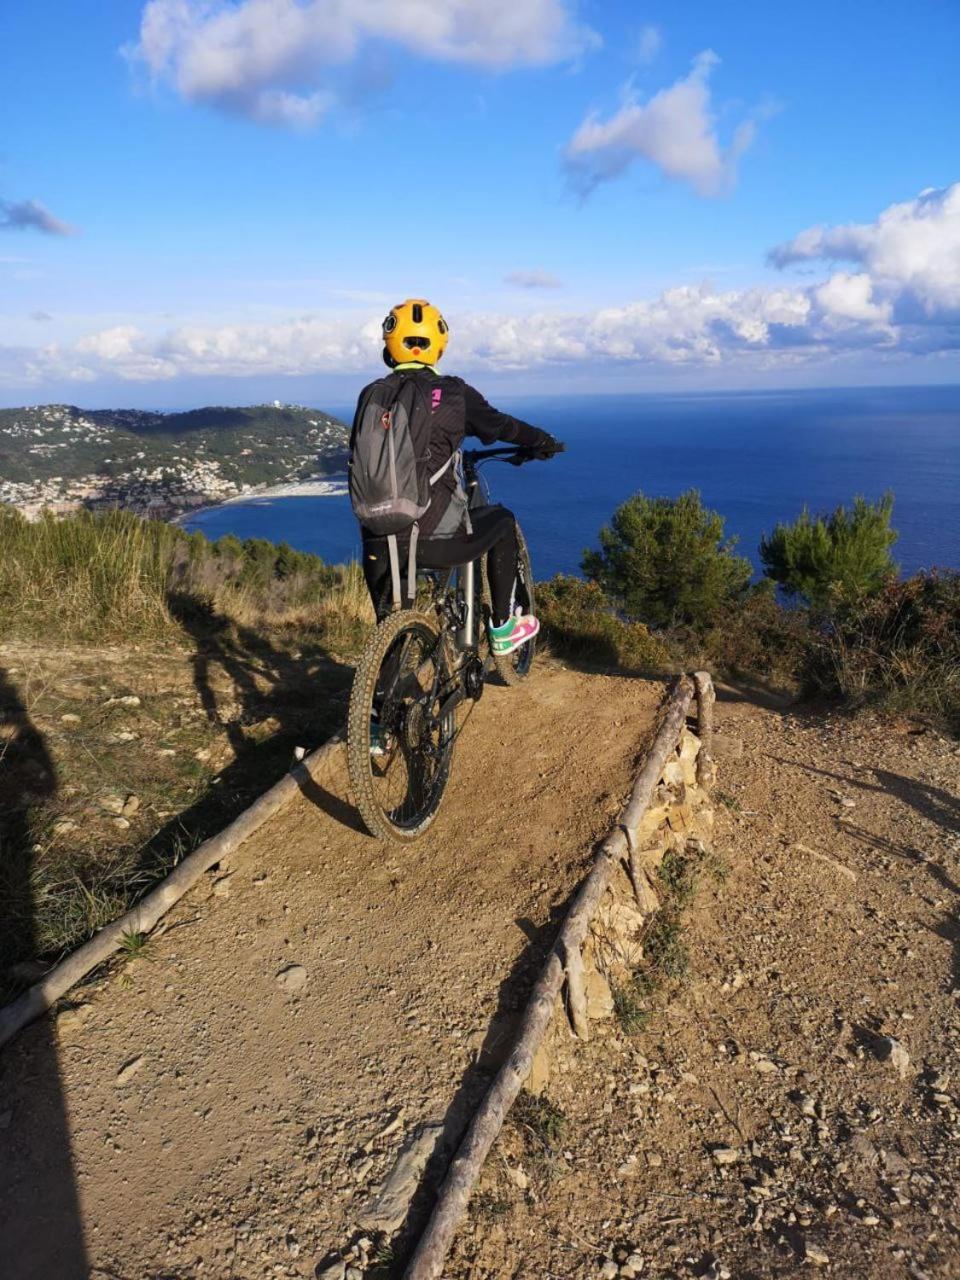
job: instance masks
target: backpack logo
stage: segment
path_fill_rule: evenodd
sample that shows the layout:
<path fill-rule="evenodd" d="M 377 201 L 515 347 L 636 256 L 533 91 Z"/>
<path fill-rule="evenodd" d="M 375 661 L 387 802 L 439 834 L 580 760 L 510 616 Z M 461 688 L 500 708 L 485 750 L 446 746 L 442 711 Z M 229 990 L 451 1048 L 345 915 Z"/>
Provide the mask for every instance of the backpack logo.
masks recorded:
<path fill-rule="evenodd" d="M 435 412 L 440 404 L 442 396 L 442 388 L 433 388 L 431 396 L 431 412 Z"/>
<path fill-rule="evenodd" d="M 384 430 L 389 430 L 392 423 L 392 410 L 388 410 L 381 415 L 381 425 Z"/>

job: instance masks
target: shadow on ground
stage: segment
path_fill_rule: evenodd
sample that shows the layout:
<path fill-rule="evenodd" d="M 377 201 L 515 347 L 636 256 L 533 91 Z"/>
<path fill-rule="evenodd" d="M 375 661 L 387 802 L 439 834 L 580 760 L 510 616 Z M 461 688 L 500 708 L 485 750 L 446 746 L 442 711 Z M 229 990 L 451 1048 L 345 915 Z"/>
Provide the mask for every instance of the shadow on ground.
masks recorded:
<path fill-rule="evenodd" d="M 4 1280 L 85 1280 L 89 1273 L 71 1152 L 70 1132 L 58 1061 L 58 1048 L 53 1021 L 46 1019 L 0 1051 L 0 1143 L 0 1255 Z M 36 953 L 35 850 L 31 828 L 31 811 L 54 796 L 58 784 L 54 765 L 42 734 L 33 726 L 27 707 L 7 672 L 0 670 L 0 970 L 5 982 L 26 982 L 38 975 L 29 969 L 10 972 L 12 960 Z"/>

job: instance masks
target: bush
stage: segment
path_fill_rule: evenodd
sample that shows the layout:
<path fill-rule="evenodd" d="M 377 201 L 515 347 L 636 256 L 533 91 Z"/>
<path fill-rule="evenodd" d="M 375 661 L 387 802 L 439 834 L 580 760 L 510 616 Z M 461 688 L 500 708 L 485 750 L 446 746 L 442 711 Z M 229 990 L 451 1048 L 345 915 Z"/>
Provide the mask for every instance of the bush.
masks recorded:
<path fill-rule="evenodd" d="M 960 733 L 960 571 L 922 572 L 904 581 L 888 580 L 877 595 L 843 606 L 825 623 L 810 650 L 804 673 L 808 692 L 843 698 L 851 706 L 873 705 L 889 710 L 922 714 L 944 720 Z"/>
<path fill-rule="evenodd" d="M 600 585 L 632 617 L 654 627 L 690 626 L 700 630 L 711 623 L 723 604 L 739 596 L 747 587 L 753 574 L 749 560 L 732 554 L 736 539 L 724 540 L 724 520 L 719 514 L 704 508 L 697 490 L 687 491 L 678 498 L 649 498 L 638 492 L 615 511 L 611 524 L 600 531 L 600 551 L 585 551 L 581 567 L 588 578 Z"/>
<path fill-rule="evenodd" d="M 716 616 L 710 629 L 702 638 L 698 660 L 712 670 L 730 677 L 760 681 L 764 684 L 794 690 L 798 687 L 813 633 L 808 611 L 804 609 L 786 609 L 778 603 L 772 582 L 762 582 L 755 585 L 736 603 L 723 606 Z"/>
<path fill-rule="evenodd" d="M 898 535 L 890 526 L 893 504 L 893 493 L 888 493 L 874 505 L 858 496 L 850 512 L 842 504 L 829 516 L 812 517 L 806 507 L 792 524 L 778 523 L 770 537 L 763 536 L 760 545 L 760 555 L 766 575 L 792 594 L 802 596 L 814 608 L 825 608 L 834 600 L 854 600 L 879 589 L 883 582 L 898 571 L 889 552 Z"/>
<path fill-rule="evenodd" d="M 662 670 L 670 667 L 670 652 L 662 641 L 652 635 L 642 623 L 628 622 L 617 616 L 600 587 L 577 578 L 559 575 L 550 581 L 537 585 L 537 611 L 551 649 L 559 655 L 590 660 L 607 666 L 635 670 Z"/>

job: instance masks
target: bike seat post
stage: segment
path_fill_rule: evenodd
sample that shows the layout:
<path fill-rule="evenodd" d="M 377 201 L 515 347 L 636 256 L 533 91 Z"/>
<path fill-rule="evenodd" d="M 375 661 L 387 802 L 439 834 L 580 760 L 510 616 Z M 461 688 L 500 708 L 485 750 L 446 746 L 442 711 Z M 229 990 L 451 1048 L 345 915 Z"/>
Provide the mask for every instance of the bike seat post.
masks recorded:
<path fill-rule="evenodd" d="M 472 650 L 476 648 L 476 638 L 475 634 L 476 622 L 476 566 L 472 561 L 458 568 L 458 577 L 459 585 L 462 590 L 465 606 L 464 625 L 457 630 L 456 636 L 458 645 L 461 650 Z"/>

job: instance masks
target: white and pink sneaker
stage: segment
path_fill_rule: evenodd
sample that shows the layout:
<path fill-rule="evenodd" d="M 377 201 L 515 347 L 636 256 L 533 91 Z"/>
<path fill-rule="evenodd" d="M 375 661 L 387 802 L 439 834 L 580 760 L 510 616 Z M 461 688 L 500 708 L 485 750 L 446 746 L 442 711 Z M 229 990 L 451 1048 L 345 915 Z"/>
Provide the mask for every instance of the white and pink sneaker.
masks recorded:
<path fill-rule="evenodd" d="M 489 632 L 492 651 L 497 656 L 504 656 L 513 652 L 537 635 L 540 628 L 539 620 L 531 615 L 524 615 L 519 612 L 500 627 L 490 626 Z"/>

